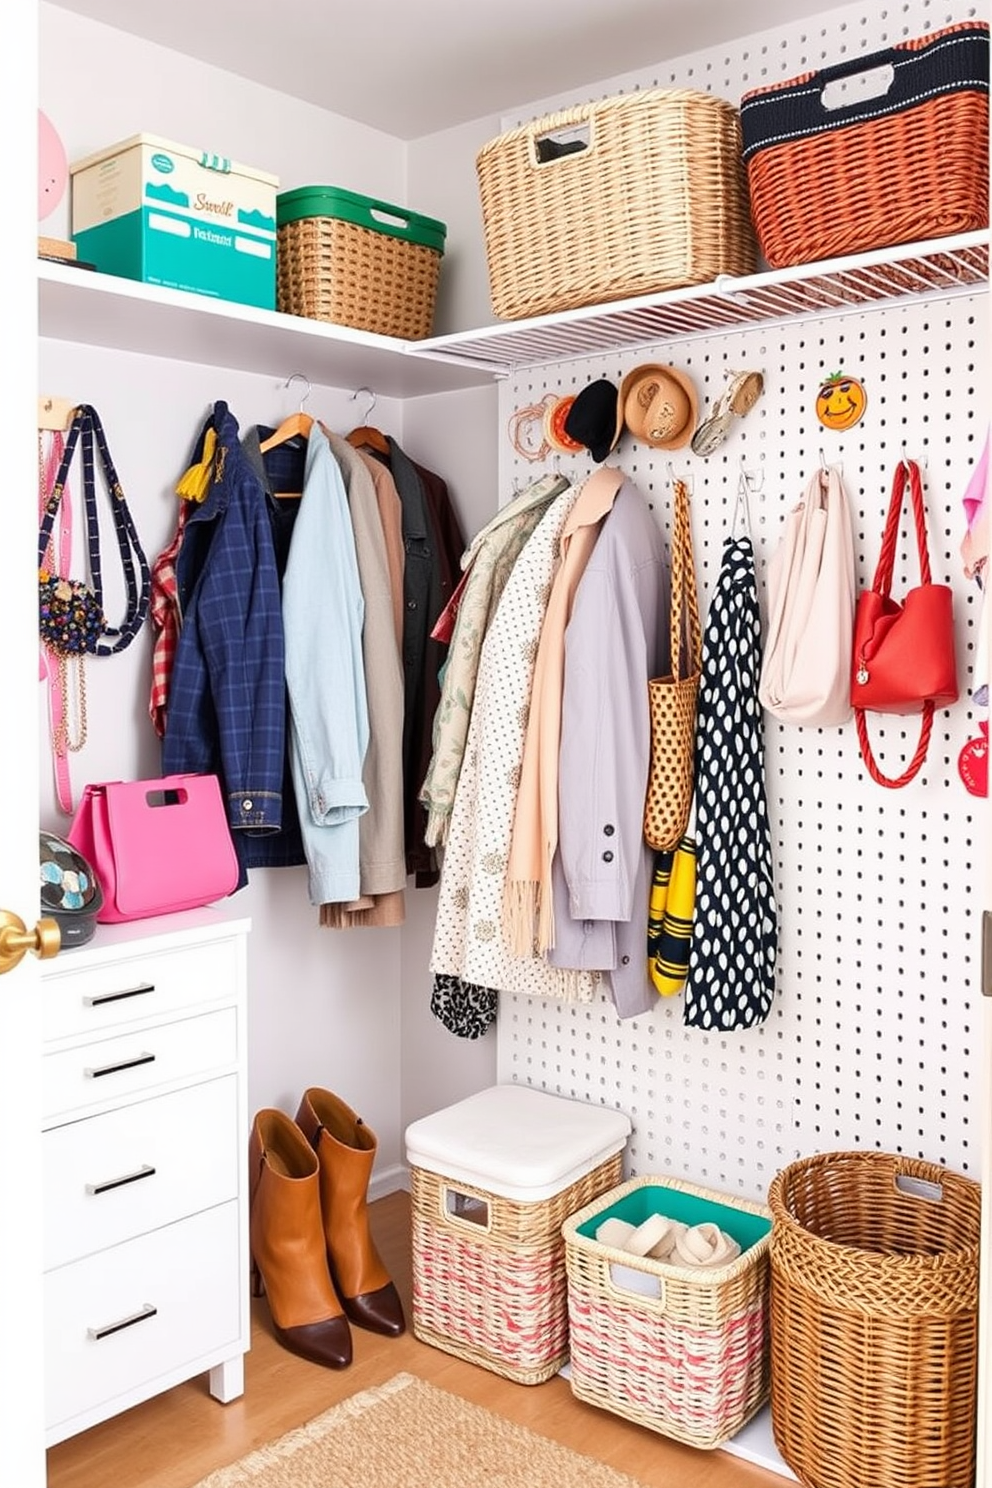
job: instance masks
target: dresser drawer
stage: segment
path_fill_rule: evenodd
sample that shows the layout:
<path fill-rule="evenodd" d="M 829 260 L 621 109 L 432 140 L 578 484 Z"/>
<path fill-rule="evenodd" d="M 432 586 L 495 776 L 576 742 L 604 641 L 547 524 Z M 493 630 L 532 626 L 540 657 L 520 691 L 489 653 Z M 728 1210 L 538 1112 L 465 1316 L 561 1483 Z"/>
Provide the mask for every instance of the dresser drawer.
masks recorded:
<path fill-rule="evenodd" d="M 233 1065 L 238 1056 L 237 1011 L 232 1007 L 99 1040 L 45 1055 L 42 1061 L 42 1122 L 50 1126 L 56 1116 L 138 1095 L 171 1082 Z"/>
<path fill-rule="evenodd" d="M 47 1273 L 44 1285 L 45 1339 L 45 1420 L 49 1430 L 156 1380 L 190 1361 L 237 1346 L 246 1299 L 240 1295 L 238 1254 L 239 1225 L 237 1204 L 232 1202 Z"/>
<path fill-rule="evenodd" d="M 45 1271 L 237 1197 L 240 1157 L 237 1078 L 233 1074 L 48 1130 L 43 1136 L 43 1198 L 45 1209 L 44 1267 Z"/>
<path fill-rule="evenodd" d="M 43 1037 L 47 1042 L 68 1037 L 99 1034 L 138 1020 L 151 1020 L 234 993 L 237 985 L 237 946 L 232 940 L 158 950 L 154 954 L 132 954 L 118 959 L 71 965 L 75 953 L 87 958 L 88 948 L 66 954 L 64 971 L 59 957 L 43 975 Z"/>

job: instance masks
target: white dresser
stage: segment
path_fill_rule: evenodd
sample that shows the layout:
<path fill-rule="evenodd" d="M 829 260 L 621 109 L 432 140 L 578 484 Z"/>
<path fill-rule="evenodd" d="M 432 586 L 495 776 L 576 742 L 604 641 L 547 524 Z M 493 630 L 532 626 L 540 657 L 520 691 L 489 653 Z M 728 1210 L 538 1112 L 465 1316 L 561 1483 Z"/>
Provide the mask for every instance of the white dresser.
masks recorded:
<path fill-rule="evenodd" d="M 118 926 L 99 926 L 90 944 L 61 954 L 42 968 L 44 1051 L 42 1080 L 44 1197 L 45 1421 L 47 1446 L 207 1370 L 211 1394 L 225 1402 L 243 1393 L 243 1357 L 249 1346 L 246 1042 L 246 941 L 251 922 L 225 911 L 206 909 Z"/>

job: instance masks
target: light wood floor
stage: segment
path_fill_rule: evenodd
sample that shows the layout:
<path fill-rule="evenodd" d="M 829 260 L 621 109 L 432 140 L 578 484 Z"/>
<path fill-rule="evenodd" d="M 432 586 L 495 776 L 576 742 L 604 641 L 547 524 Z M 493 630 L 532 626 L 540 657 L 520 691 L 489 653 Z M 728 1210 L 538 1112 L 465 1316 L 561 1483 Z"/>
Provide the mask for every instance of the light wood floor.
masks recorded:
<path fill-rule="evenodd" d="M 398 1339 L 387 1339 L 353 1328 L 354 1360 L 348 1370 L 334 1371 L 310 1364 L 283 1349 L 272 1336 L 266 1301 L 253 1301 L 253 1345 L 246 1361 L 245 1396 L 223 1407 L 208 1395 L 205 1376 L 172 1390 L 52 1448 L 48 1454 L 48 1488 L 190 1488 L 204 1476 L 320 1413 L 341 1399 L 407 1371 L 604 1462 L 654 1488 L 783 1488 L 784 1480 L 722 1452 L 693 1450 L 574 1399 L 566 1380 L 557 1377 L 539 1386 L 522 1386 L 418 1342 L 410 1330 Z M 409 1195 L 397 1192 L 371 1206 L 376 1241 L 410 1315 Z M 361 1484 L 360 1464 L 356 1464 L 356 1488 Z"/>

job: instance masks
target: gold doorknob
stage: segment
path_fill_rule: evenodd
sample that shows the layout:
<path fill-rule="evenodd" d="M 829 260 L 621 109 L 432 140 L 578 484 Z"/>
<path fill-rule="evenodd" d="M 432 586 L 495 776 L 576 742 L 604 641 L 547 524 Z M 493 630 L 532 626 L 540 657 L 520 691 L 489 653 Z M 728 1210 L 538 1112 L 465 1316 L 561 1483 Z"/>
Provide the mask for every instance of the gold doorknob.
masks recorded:
<path fill-rule="evenodd" d="M 59 952 L 61 945 L 61 932 L 56 920 L 46 917 L 39 919 L 33 930 L 27 930 L 23 921 L 10 911 L 0 911 L 0 975 L 12 970 L 20 963 L 25 953 L 30 952 L 40 959 L 50 959 Z"/>

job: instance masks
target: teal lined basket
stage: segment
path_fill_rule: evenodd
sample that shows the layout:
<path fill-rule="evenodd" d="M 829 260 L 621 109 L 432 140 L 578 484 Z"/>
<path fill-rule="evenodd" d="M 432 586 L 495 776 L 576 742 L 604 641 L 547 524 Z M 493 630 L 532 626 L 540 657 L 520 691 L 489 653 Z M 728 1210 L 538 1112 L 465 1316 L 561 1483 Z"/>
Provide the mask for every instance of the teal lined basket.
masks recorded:
<path fill-rule="evenodd" d="M 769 1393 L 768 1301 L 771 1212 L 764 1206 L 672 1178 L 648 1176 L 628 1180 L 571 1216 L 564 1224 L 572 1389 L 575 1397 L 699 1449 L 721 1446 L 762 1407 Z M 638 1225 L 656 1213 L 692 1225 L 713 1221 L 742 1246 L 741 1254 L 727 1265 L 711 1269 L 682 1266 L 606 1246 L 594 1239 L 597 1228 L 611 1216 Z"/>
<path fill-rule="evenodd" d="M 407 340 L 421 340 L 431 333 L 446 232 L 445 223 L 393 204 L 336 187 L 315 185 L 302 187 L 277 195 L 277 306 L 283 312 Z"/>

